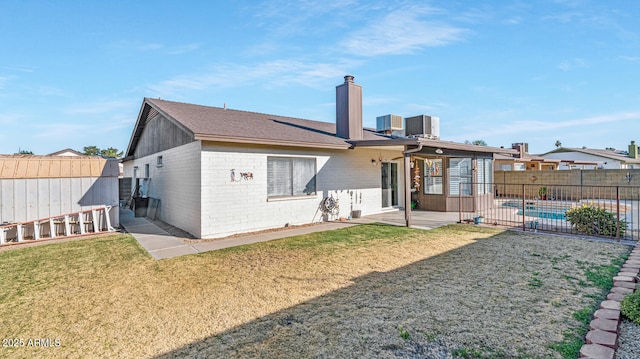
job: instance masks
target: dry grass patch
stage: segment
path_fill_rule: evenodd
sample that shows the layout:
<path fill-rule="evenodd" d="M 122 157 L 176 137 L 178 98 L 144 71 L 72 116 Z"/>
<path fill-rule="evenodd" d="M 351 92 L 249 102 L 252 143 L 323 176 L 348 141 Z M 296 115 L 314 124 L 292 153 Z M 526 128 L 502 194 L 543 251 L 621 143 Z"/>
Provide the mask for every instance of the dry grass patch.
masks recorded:
<path fill-rule="evenodd" d="M 584 267 L 606 265 L 629 250 L 622 246 L 561 237 L 518 233 L 471 226 L 452 226 L 426 231 L 373 224 L 360 226 L 154 262 L 129 235 L 117 235 L 0 253 L 0 323 L 4 337 L 60 339 L 61 346 L 52 348 L 21 347 L 0 349 L 0 356 L 31 357 L 149 357 L 158 355 L 195 357 L 449 357 L 455 354 L 482 357 L 559 357 L 548 346 L 563 340 L 563 334 L 580 324 L 571 314 L 595 304 L 601 290 L 588 284 Z"/>

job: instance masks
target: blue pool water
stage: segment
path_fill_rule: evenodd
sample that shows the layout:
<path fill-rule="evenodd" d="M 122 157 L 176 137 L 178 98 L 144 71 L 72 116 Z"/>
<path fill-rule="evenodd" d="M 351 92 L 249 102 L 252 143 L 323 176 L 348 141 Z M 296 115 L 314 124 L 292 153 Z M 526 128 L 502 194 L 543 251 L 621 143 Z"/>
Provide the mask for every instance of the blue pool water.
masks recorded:
<path fill-rule="evenodd" d="M 536 209 L 526 209 L 524 215 L 533 217 L 553 219 L 566 220 L 566 216 L 564 211 L 561 212 L 557 211 L 547 211 Z M 517 214 L 522 216 L 522 210 L 519 210 Z"/>
<path fill-rule="evenodd" d="M 526 202 L 525 206 L 524 215 L 532 217 L 552 219 L 562 220 L 566 220 L 566 208 L 548 208 L 545 206 L 540 206 Z M 516 202 L 507 202 L 502 205 L 504 206 L 517 208 L 519 209 L 517 213 L 519 215 L 523 215 L 522 203 Z"/>

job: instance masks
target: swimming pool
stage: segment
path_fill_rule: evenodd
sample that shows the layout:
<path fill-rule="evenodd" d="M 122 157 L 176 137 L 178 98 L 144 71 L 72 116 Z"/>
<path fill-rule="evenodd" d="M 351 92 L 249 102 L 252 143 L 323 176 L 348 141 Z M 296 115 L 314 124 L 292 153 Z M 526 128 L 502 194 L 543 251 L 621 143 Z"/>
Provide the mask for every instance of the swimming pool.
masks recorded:
<path fill-rule="evenodd" d="M 524 216 L 560 220 L 566 220 L 566 212 L 568 208 L 561 206 L 558 207 L 554 206 L 542 205 L 538 205 L 532 202 L 526 202 L 524 210 Z M 511 201 L 503 204 L 503 206 L 518 208 L 517 215 L 523 215 L 522 202 Z"/>
<path fill-rule="evenodd" d="M 565 211 L 559 212 L 561 211 L 546 211 L 534 209 L 524 210 L 524 215 L 533 217 L 542 218 L 554 219 L 561 220 L 566 220 L 566 216 Z M 522 209 L 517 212 L 518 215 L 522 215 Z"/>

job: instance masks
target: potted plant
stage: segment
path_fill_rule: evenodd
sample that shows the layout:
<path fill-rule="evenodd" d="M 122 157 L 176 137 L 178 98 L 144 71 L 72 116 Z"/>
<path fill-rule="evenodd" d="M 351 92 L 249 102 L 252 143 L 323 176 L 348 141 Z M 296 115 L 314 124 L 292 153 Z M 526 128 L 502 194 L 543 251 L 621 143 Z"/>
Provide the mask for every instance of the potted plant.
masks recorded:
<path fill-rule="evenodd" d="M 547 196 L 547 187 L 545 186 L 543 186 L 539 188 L 539 195 L 540 199 L 545 200 L 546 200 Z"/>

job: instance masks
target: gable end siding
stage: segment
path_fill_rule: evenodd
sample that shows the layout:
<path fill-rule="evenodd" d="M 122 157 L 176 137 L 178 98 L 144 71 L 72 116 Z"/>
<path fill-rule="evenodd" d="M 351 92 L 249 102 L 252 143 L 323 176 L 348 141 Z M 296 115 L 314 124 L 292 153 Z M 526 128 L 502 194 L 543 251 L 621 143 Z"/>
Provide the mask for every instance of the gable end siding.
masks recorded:
<path fill-rule="evenodd" d="M 194 141 L 193 135 L 187 132 L 178 126 L 172 121 L 161 115 L 157 114 L 147 122 L 135 149 L 134 157 L 139 158 L 166 150 L 184 145 Z"/>

